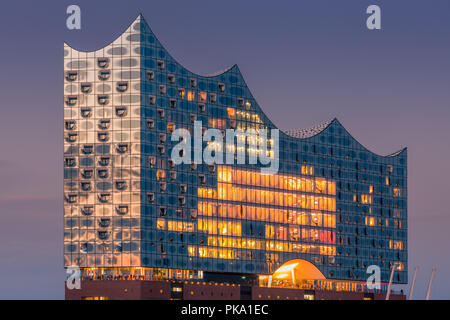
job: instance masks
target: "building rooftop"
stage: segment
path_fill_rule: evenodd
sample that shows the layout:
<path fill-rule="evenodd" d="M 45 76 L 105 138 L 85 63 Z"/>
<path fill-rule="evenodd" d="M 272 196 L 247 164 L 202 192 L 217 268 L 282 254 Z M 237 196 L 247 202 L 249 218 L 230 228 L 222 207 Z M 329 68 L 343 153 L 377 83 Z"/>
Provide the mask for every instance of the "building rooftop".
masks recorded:
<path fill-rule="evenodd" d="M 288 130 L 283 130 L 283 132 L 289 136 L 296 138 L 308 138 L 318 134 L 321 132 L 332 123 L 334 119 L 332 119 L 327 121 L 309 128 L 294 129 Z"/>

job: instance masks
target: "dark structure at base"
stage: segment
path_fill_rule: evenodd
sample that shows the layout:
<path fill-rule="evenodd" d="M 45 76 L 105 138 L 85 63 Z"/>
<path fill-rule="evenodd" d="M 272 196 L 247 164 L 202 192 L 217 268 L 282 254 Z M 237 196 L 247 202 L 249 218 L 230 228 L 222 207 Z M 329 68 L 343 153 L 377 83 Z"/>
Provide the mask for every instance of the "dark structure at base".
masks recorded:
<path fill-rule="evenodd" d="M 107 280 L 85 280 L 81 282 L 81 289 L 74 289 L 70 290 L 65 287 L 65 296 L 67 300 L 125 300 L 129 299 L 134 300 L 191 300 L 384 300 L 386 293 L 373 293 L 338 291 L 310 290 L 283 288 L 271 288 L 255 286 L 244 286 L 232 284 L 219 283 L 160 281 L 130 280 L 113 281 Z M 405 295 L 396 293 L 391 293 L 390 300 L 406 300 Z"/>

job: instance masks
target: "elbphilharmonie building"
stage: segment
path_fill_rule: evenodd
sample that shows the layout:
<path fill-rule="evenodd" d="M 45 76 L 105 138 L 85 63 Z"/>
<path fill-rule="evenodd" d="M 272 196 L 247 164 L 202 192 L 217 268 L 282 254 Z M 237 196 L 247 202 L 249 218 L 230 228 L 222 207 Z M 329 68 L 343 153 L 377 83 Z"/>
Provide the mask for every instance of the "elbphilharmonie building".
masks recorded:
<path fill-rule="evenodd" d="M 216 74 L 204 76 L 191 72 L 178 63 L 163 47 L 140 14 L 127 30 L 110 44 L 96 51 L 86 52 L 64 44 L 64 267 L 78 266 L 86 279 L 162 281 L 167 280 L 192 281 L 218 281 L 236 284 L 245 282 L 262 287 L 299 288 L 313 284 L 325 289 L 347 288 L 354 289 L 363 286 L 368 277 L 367 268 L 372 265 L 379 266 L 382 283 L 388 283 L 395 265 L 393 283 L 407 283 L 407 149 L 385 156 L 378 155 L 363 147 L 335 118 L 308 129 L 280 130 L 277 139 L 268 135 L 266 153 L 278 161 L 278 171 L 272 174 L 262 173 L 263 163 L 218 162 L 213 164 L 195 161 L 179 164 L 173 159 L 172 148 L 180 142 L 171 140 L 176 129 L 184 129 L 194 137 L 194 125 L 201 123 L 201 135 L 213 128 L 224 133 L 228 130 L 272 131 L 277 128 L 265 114 L 251 93 L 237 65 Z M 252 151 L 252 144 L 244 142 L 246 160 Z M 210 148 L 214 141 L 202 141 L 201 149 Z"/>

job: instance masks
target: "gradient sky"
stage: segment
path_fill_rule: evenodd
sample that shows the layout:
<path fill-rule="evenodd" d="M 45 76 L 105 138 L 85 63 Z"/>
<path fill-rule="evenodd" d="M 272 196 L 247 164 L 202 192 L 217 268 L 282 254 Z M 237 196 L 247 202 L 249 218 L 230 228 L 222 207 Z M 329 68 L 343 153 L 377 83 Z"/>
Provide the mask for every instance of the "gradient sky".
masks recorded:
<path fill-rule="evenodd" d="M 201 74 L 212 73 L 237 63 L 256 99 L 268 116 L 282 129 L 307 127 L 335 117 L 367 148 L 383 156 L 408 146 L 409 266 L 411 280 L 414 266 L 420 266 L 414 298 L 424 298 L 432 266 L 437 268 L 431 299 L 450 299 L 450 214 L 448 208 L 450 143 L 450 0 L 400 0 L 390 1 L 364 0 L 252 1 L 248 0 L 132 1 L 27 1 L 2 1 L 0 13 L 0 84 L 1 92 L 0 144 L 0 298 L 64 299 L 63 244 L 63 167 L 63 40 L 82 50 L 93 50 L 105 46 L 122 33 L 140 11 L 161 42 L 178 61 L 191 71 Z M 382 10 L 382 31 L 369 31 L 365 26 L 365 9 L 371 4 L 379 4 Z M 82 11 L 82 31 L 68 31 L 65 25 L 66 7 L 70 4 L 79 4 Z"/>

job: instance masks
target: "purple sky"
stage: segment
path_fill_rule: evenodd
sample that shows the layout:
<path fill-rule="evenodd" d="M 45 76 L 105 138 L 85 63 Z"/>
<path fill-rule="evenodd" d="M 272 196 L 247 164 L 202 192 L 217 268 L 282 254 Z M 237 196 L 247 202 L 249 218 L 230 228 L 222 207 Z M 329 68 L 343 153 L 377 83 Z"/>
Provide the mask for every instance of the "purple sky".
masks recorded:
<path fill-rule="evenodd" d="M 415 298 L 424 298 L 432 266 L 437 266 L 437 271 L 431 297 L 435 299 L 450 299 L 450 248 L 450 215 L 447 208 L 450 174 L 448 169 L 450 129 L 450 2 L 446 0 L 404 0 L 388 1 L 364 0 L 254 1 L 244 0 L 148 1 L 46 1 L 45 7 L 39 1 L 3 1 L 0 13 L 0 84 L 1 90 L 0 147 L 0 298 L 63 298 L 65 274 L 62 265 L 62 220 L 63 72 L 62 49 L 63 41 L 83 50 L 93 50 L 104 46 L 116 38 L 132 21 L 140 11 L 162 43 L 177 60 L 190 70 L 202 74 L 212 73 L 237 63 L 254 95 L 267 115 L 282 129 L 307 127 L 335 117 L 364 145 L 376 153 L 388 154 L 408 146 L 409 256 L 410 280 L 415 265 L 420 266 L 415 293 Z M 368 31 L 365 26 L 365 10 L 369 4 L 379 4 L 382 9 L 382 31 Z M 65 9 L 70 4 L 79 4 L 82 11 L 82 31 L 70 31 L 65 28 Z"/>

